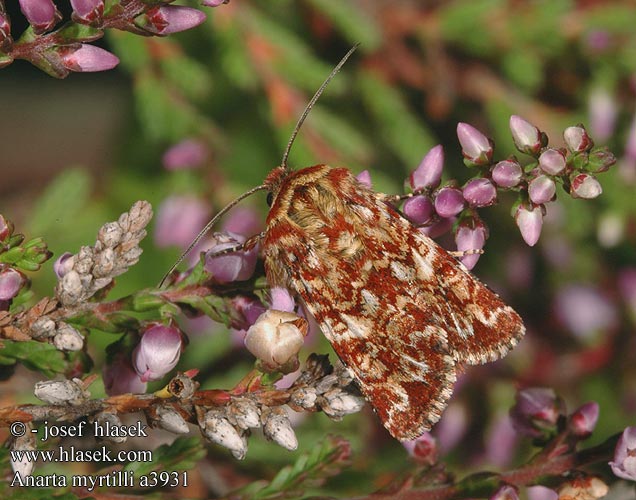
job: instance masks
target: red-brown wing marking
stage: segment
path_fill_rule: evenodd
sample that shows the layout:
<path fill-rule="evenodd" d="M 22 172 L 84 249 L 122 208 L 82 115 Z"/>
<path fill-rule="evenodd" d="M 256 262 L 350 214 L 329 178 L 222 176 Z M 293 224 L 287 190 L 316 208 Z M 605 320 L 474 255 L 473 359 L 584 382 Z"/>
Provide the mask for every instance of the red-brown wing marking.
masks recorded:
<path fill-rule="evenodd" d="M 350 369 L 362 391 L 392 435 L 401 440 L 414 438 L 430 428 L 439 418 L 452 392 L 456 362 L 479 363 L 496 359 L 507 352 L 524 332 L 519 316 L 434 242 L 422 234 L 370 190 L 359 184 L 347 170 L 319 165 L 283 175 L 278 184 L 272 181 L 274 198 L 263 243 L 266 271 L 271 285 L 289 287 L 299 295 L 344 364 Z"/>

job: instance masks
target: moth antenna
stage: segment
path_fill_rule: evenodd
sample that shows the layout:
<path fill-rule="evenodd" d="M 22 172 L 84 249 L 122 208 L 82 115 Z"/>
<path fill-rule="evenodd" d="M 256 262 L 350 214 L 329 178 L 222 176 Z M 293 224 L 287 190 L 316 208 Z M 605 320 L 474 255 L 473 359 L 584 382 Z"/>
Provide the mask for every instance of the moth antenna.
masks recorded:
<path fill-rule="evenodd" d="M 315 93 L 305 108 L 302 114 L 298 120 L 291 135 L 282 157 L 281 166 L 287 169 L 287 163 L 291 148 L 307 116 L 325 89 L 360 44 L 356 43 L 341 59 Z"/>
<path fill-rule="evenodd" d="M 259 185 L 242 194 L 227 205 L 215 215 L 197 235 L 189 246 L 180 256 L 163 277 L 157 287 L 161 288 L 168 277 L 177 267 L 202 238 L 205 236 L 218 220 L 223 215 L 242 200 L 256 192 L 268 188 L 264 185 Z"/>

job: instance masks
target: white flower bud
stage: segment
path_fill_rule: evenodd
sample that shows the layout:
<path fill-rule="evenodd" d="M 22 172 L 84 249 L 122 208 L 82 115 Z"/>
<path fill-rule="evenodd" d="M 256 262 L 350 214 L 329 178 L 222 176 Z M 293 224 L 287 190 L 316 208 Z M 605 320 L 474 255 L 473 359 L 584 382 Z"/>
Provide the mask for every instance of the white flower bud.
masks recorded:
<path fill-rule="evenodd" d="M 259 410 L 255 403 L 247 399 L 242 399 L 240 400 L 236 400 L 232 405 L 232 409 L 235 422 L 236 420 L 236 425 L 242 429 L 257 428 L 261 426 Z"/>
<path fill-rule="evenodd" d="M 233 456 L 237 459 L 242 460 L 245 456 L 247 452 L 247 441 L 237 431 L 227 418 L 215 411 L 208 411 L 205 415 L 203 425 L 203 431 L 205 436 L 211 441 L 230 450 Z"/>
<path fill-rule="evenodd" d="M 121 226 L 116 222 L 110 222 L 103 225 L 100 229 L 98 235 L 98 240 L 102 242 L 106 248 L 113 248 L 119 244 L 123 233 Z"/>
<path fill-rule="evenodd" d="M 269 439 L 288 450 L 292 451 L 298 448 L 298 442 L 285 409 L 280 407 L 276 408 L 268 408 L 267 411 L 263 410 L 262 418 L 264 423 L 263 428 L 264 435 Z"/>
<path fill-rule="evenodd" d="M 12 450 L 22 450 L 27 451 L 36 450 L 35 434 L 31 432 L 33 428 L 32 423 L 25 423 L 26 430 L 25 434 L 16 438 L 11 447 Z M 11 466 L 14 472 L 19 474 L 21 478 L 31 475 L 35 466 L 35 461 L 30 461 L 22 454 L 22 459 L 18 461 L 11 460 Z"/>
<path fill-rule="evenodd" d="M 291 399 L 294 404 L 301 407 L 305 409 L 309 409 L 314 407 L 316 403 L 317 397 L 317 393 L 315 388 L 311 387 L 302 387 L 293 392 Z"/>
<path fill-rule="evenodd" d="M 80 332 L 68 324 L 61 322 L 58 327 L 57 332 L 53 340 L 53 343 L 57 350 L 72 351 L 76 351 L 81 350 L 84 344 L 84 338 L 80 333 Z"/>
<path fill-rule="evenodd" d="M 117 414 L 110 412 L 104 411 L 96 415 L 95 420 L 102 428 L 107 426 L 112 429 L 121 427 L 123 424 L 120 418 Z M 114 443 L 125 443 L 127 440 L 127 436 L 113 436 L 107 435 L 103 438 Z"/>
<path fill-rule="evenodd" d="M 44 316 L 39 318 L 32 324 L 31 329 L 31 335 L 34 339 L 38 339 L 51 337 L 56 334 L 56 326 L 54 321 L 48 317 Z"/>
<path fill-rule="evenodd" d="M 364 399 L 345 392 L 338 388 L 336 388 L 329 391 L 323 395 L 325 401 L 322 405 L 323 410 L 329 417 L 339 418 L 349 414 L 355 413 L 361 410 L 365 404 Z"/>
<path fill-rule="evenodd" d="M 261 314 L 253 325 L 248 329 L 245 339 L 245 345 L 252 354 L 270 367 L 277 367 L 283 365 L 294 358 L 304 343 L 304 338 L 307 333 L 308 327 L 307 321 L 292 313 L 269 309 Z"/>
<path fill-rule="evenodd" d="M 66 404 L 78 404 L 84 401 L 87 395 L 81 386 L 73 380 L 53 380 L 38 382 L 35 384 L 34 393 L 37 398 L 46 403 L 57 405 Z"/>
<path fill-rule="evenodd" d="M 183 417 L 174 409 L 168 406 L 159 406 L 157 409 L 158 423 L 163 429 L 176 434 L 189 434 L 189 426 Z"/>

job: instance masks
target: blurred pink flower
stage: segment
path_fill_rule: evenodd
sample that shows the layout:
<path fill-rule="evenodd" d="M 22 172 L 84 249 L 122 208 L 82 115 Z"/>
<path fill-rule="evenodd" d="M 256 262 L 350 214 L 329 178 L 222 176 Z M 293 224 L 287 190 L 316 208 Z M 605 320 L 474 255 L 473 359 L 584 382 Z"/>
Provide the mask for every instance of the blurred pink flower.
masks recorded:
<path fill-rule="evenodd" d="M 618 314 L 615 304 L 595 287 L 588 285 L 570 284 L 561 288 L 555 297 L 554 306 L 556 316 L 563 326 L 579 338 L 586 338 L 594 334 L 614 329 L 618 323 Z"/>
<path fill-rule="evenodd" d="M 168 170 L 173 170 L 190 169 L 200 167 L 206 161 L 209 156 L 209 150 L 206 144 L 200 140 L 192 139 L 186 139 L 172 146 L 164 152 L 162 159 L 163 166 Z"/>
<path fill-rule="evenodd" d="M 163 200 L 158 209 L 154 237 L 155 243 L 158 247 L 177 246 L 182 249 L 187 248 L 208 220 L 210 211 L 208 203 L 196 197 L 189 195 L 174 195 Z"/>
<path fill-rule="evenodd" d="M 143 333 L 140 342 L 134 350 L 132 356 L 134 368 L 143 382 L 158 380 L 162 378 L 176 366 L 179 360 L 183 346 L 183 337 L 181 331 L 174 326 L 165 325 L 161 323 L 151 323 Z"/>

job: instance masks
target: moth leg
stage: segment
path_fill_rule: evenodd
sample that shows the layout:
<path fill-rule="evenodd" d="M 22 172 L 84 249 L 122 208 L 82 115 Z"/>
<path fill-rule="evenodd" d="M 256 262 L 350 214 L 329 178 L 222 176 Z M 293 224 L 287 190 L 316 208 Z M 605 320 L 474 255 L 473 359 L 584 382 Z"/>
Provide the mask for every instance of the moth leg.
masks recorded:
<path fill-rule="evenodd" d="M 261 232 L 248 238 L 245 242 L 218 251 L 213 253 L 208 253 L 208 257 L 212 257 L 211 258 L 220 256 L 239 251 L 249 251 L 253 249 L 260 241 L 264 236 L 266 232 Z"/>
<path fill-rule="evenodd" d="M 386 203 L 395 204 L 405 200 L 414 196 L 419 192 L 413 192 L 415 193 L 398 194 L 394 194 L 376 193 L 377 198 L 381 201 Z"/>
<path fill-rule="evenodd" d="M 482 255 L 484 253 L 483 249 L 469 249 L 471 250 L 457 251 L 447 251 L 448 254 L 456 258 L 459 258 L 470 255 L 478 254 Z"/>

